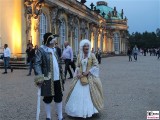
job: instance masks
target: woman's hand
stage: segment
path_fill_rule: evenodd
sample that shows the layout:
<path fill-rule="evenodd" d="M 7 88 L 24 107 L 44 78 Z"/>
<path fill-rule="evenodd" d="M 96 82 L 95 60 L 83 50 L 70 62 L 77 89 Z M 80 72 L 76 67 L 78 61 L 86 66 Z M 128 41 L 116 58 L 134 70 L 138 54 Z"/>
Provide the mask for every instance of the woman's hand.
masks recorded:
<path fill-rule="evenodd" d="M 82 74 L 78 74 L 77 76 L 79 80 L 82 76 L 83 78 L 83 75 Z"/>
<path fill-rule="evenodd" d="M 91 72 L 88 71 L 86 72 L 84 72 L 83 75 L 86 76 Z"/>

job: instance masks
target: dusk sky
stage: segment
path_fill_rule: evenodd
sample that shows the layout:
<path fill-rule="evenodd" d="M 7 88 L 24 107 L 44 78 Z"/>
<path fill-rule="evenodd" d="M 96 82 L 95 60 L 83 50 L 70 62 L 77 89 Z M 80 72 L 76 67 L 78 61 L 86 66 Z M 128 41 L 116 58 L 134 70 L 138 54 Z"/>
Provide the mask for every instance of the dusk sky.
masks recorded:
<path fill-rule="evenodd" d="M 121 9 L 124 9 L 124 17 L 125 15 L 128 19 L 129 32 L 131 33 L 134 32 L 141 32 L 141 33 L 145 31 L 152 32 L 152 31 L 155 32 L 157 28 L 160 28 L 160 0 L 101 0 L 102 1 L 106 1 L 108 4 L 108 6 L 113 8 L 115 5 L 119 13 L 120 11 L 121 13 Z M 92 1 L 96 6 L 96 2 L 100 0 L 85 0 L 88 2 L 86 4 L 89 8 Z"/>

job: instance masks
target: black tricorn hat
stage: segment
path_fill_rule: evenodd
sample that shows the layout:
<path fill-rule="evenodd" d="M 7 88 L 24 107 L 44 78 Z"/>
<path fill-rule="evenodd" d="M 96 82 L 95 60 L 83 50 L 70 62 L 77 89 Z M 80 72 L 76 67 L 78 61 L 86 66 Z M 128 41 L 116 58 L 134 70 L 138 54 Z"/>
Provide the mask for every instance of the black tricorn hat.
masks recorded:
<path fill-rule="evenodd" d="M 46 33 L 45 33 L 43 37 L 44 41 L 43 42 L 44 45 L 48 45 L 52 43 L 49 43 L 53 41 L 51 40 L 55 40 L 58 36 L 59 38 L 59 35 L 50 33 L 50 32 Z"/>

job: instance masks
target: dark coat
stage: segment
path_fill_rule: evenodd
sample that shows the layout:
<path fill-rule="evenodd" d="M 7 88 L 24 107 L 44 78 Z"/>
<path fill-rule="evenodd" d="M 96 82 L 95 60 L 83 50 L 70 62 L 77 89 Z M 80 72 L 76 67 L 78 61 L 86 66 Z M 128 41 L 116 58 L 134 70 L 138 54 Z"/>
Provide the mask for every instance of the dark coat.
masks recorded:
<path fill-rule="evenodd" d="M 42 49 L 44 48 L 39 48 L 37 51 L 36 56 L 35 54 L 36 58 L 35 56 L 35 62 L 34 60 L 35 64 L 34 67 L 37 74 L 38 75 L 44 74 L 44 77 L 47 77 L 49 72 L 50 72 L 50 57 L 49 53 L 47 53 Z"/>
<path fill-rule="evenodd" d="M 40 76 L 44 75 L 44 77 L 48 77 L 49 76 L 49 72 L 51 72 L 52 74 L 53 70 L 51 70 L 51 66 L 50 68 L 52 62 L 49 60 L 51 60 L 50 57 L 50 53 L 45 52 L 43 48 L 39 48 L 37 51 L 35 59 L 35 62 L 34 66 L 37 78 L 38 76 L 42 77 Z M 54 84 L 52 76 L 50 80 L 44 80 L 44 84 L 42 84 L 41 89 L 41 96 L 54 96 L 54 92 L 53 94 L 54 88 L 53 89 Z M 61 82 L 60 81 L 61 85 L 61 90 L 63 90 L 63 78 L 64 78 L 61 73 L 60 71 L 60 78 L 59 78 Z M 61 70 L 61 67 L 59 63 L 59 70 Z M 58 61 L 58 58 L 57 59 Z"/>
<path fill-rule="evenodd" d="M 27 56 L 27 62 L 29 63 L 30 62 L 34 62 L 35 54 L 35 49 L 30 49 L 32 50 L 28 49 L 26 50 Z"/>
<path fill-rule="evenodd" d="M 60 59 L 62 55 L 61 50 L 59 47 L 54 48 L 56 49 L 57 54 Z"/>
<path fill-rule="evenodd" d="M 128 50 L 127 53 L 127 55 L 132 55 L 132 50 Z"/>

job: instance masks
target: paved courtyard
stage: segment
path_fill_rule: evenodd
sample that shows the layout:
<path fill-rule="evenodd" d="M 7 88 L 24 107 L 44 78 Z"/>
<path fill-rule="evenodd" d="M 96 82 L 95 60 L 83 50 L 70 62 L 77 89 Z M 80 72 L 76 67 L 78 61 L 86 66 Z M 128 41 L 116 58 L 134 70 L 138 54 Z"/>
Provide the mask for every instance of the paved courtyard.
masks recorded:
<path fill-rule="evenodd" d="M 103 85 L 105 100 L 105 107 L 101 114 L 93 116 L 94 117 L 89 119 L 92 120 L 146 120 L 147 112 L 145 112 L 149 110 L 156 111 L 160 111 L 160 60 L 158 60 L 153 56 L 138 56 L 138 62 L 128 62 L 128 57 L 114 57 L 106 58 L 102 59 L 102 63 L 100 66 L 100 75 Z M 5 75 L 0 74 L 0 120 L 35 120 L 36 112 L 37 89 L 34 85 L 34 75 L 30 76 L 26 76 L 28 72 L 27 70 L 16 70 L 12 73 Z M 40 120 L 44 120 L 45 118 L 44 105 L 41 101 L 41 111 Z M 70 84 L 70 80 L 66 81 L 64 95 L 64 101 Z M 54 105 L 52 102 L 52 112 L 53 120 L 57 120 L 54 109 Z M 65 120 L 79 120 L 81 119 L 73 118 L 69 117 L 64 113 Z M 4 72 L 1 68 L 0 72 Z"/>

